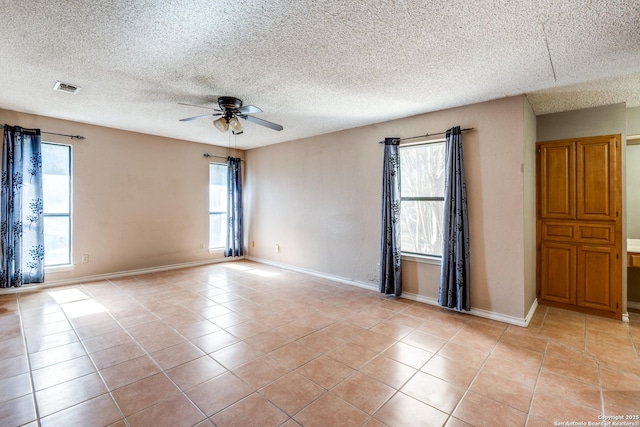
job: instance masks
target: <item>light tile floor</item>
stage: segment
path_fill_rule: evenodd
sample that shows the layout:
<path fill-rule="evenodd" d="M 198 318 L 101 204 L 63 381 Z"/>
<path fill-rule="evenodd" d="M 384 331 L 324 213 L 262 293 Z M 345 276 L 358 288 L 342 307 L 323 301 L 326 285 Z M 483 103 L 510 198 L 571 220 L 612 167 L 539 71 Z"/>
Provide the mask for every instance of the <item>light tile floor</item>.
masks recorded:
<path fill-rule="evenodd" d="M 540 306 L 528 328 L 521 328 L 402 299 L 388 299 L 376 292 L 243 261 L 25 292 L 0 294 L 0 426 L 213 426 L 468 426 L 552 426 L 556 422 L 599 422 L 603 416 L 640 416 L 640 315 L 631 313 L 631 324 Z"/>

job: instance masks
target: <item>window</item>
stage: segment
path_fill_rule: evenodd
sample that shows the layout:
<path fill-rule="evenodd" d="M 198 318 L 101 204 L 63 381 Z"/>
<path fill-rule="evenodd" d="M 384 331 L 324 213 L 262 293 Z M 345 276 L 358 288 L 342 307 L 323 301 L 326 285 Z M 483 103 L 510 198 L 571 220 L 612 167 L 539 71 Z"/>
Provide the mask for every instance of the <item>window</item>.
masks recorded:
<path fill-rule="evenodd" d="M 42 143 L 43 192 L 45 253 L 45 267 L 71 264 L 71 146 L 48 143 Z"/>
<path fill-rule="evenodd" d="M 224 248 L 226 244 L 227 218 L 227 168 L 226 164 L 222 164 L 210 163 L 210 170 L 209 201 L 209 221 L 210 225 L 209 246 L 210 249 L 217 249 Z"/>
<path fill-rule="evenodd" d="M 423 255 L 435 257 L 441 257 L 442 249 L 442 239 L 444 196 L 445 166 L 445 142 L 440 142 L 400 147 L 401 183 L 401 241 L 402 253 L 410 255 Z"/>

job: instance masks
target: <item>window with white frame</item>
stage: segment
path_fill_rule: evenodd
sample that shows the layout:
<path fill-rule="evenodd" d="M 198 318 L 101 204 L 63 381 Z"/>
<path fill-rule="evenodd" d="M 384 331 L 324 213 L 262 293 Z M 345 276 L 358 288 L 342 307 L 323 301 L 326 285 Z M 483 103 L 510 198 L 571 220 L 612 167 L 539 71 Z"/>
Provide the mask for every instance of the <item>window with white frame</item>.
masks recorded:
<path fill-rule="evenodd" d="M 66 145 L 42 142 L 43 193 L 44 221 L 45 255 L 45 267 L 65 265 L 71 264 L 71 168 L 71 146 Z"/>
<path fill-rule="evenodd" d="M 436 257 L 442 257 L 442 240 L 445 172 L 445 141 L 405 146 L 400 146 L 401 188 L 401 246 L 403 254 Z"/>
<path fill-rule="evenodd" d="M 219 249 L 224 248 L 226 243 L 227 221 L 227 164 L 210 163 L 209 198 L 209 249 Z"/>

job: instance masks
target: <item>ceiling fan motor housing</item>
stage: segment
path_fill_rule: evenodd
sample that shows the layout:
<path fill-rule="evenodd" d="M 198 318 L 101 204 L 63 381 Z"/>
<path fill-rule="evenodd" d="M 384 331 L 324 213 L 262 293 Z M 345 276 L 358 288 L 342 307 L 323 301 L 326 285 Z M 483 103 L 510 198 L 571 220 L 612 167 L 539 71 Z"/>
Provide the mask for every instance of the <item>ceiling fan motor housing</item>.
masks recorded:
<path fill-rule="evenodd" d="M 218 103 L 220 107 L 223 111 L 232 111 L 237 110 L 242 107 L 242 100 L 234 97 L 224 96 L 218 97 Z"/>

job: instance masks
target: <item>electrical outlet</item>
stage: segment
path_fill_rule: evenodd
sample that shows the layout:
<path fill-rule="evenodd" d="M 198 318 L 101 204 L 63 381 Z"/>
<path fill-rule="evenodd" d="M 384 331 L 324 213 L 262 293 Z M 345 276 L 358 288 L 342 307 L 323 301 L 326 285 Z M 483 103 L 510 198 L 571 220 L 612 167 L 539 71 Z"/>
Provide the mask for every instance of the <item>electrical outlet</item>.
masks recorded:
<path fill-rule="evenodd" d="M 278 253 L 280 252 L 280 247 L 277 243 L 275 246 L 275 250 L 277 254 Z"/>
<path fill-rule="evenodd" d="M 88 263 L 89 261 L 89 255 L 87 254 L 83 254 L 82 257 L 82 263 Z"/>
<path fill-rule="evenodd" d="M 251 247 L 255 247 L 255 241 L 252 241 Z"/>

